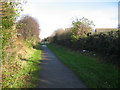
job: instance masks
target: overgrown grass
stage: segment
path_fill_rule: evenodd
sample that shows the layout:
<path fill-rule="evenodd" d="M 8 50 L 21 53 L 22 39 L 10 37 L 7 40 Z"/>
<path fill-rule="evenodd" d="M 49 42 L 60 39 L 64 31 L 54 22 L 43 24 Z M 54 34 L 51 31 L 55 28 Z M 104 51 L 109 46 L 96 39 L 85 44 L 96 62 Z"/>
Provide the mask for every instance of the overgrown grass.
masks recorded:
<path fill-rule="evenodd" d="M 32 88 L 36 87 L 37 83 L 38 83 L 39 79 L 40 66 L 39 66 L 41 58 L 41 50 L 30 48 L 28 53 L 27 54 L 25 58 L 19 57 L 18 56 L 17 60 L 15 60 L 16 58 L 15 59 L 16 56 L 15 57 L 11 57 L 12 60 L 13 58 L 14 62 L 13 61 L 10 66 L 10 64 L 3 65 L 5 66 L 3 70 L 3 84 L 2 82 L 3 88 Z M 18 54 L 14 54 L 16 55 Z"/>
<path fill-rule="evenodd" d="M 73 52 L 73 51 L 68 50 L 64 48 L 64 49 L 58 46 L 59 45 L 52 44 L 48 44 L 50 45 L 47 45 L 55 54 L 63 63 L 73 70 L 80 79 L 81 80 L 90 88 L 117 88 L 118 86 L 118 69 L 110 65 L 106 64 L 103 63 L 99 61 L 94 58 L 82 55 L 83 54 Z"/>
<path fill-rule="evenodd" d="M 25 87 L 32 88 L 36 87 L 37 84 L 39 80 L 40 67 L 39 63 L 40 65 L 40 58 L 41 60 L 40 54 L 41 56 L 41 51 L 39 50 L 34 50 L 32 54 L 31 54 L 29 58 L 25 59 L 24 61 L 28 62 L 27 63 L 23 69 L 20 71 L 24 73 L 26 77 L 25 76 L 26 81 L 25 82 L 27 83 L 24 83 L 23 87 L 27 88 Z"/>

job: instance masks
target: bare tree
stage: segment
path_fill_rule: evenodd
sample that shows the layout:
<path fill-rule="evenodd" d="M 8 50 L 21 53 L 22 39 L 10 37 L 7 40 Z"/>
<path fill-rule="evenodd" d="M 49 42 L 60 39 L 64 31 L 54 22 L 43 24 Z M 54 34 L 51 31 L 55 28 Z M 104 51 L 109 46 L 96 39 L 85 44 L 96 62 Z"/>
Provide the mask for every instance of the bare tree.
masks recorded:
<path fill-rule="evenodd" d="M 24 38 L 26 40 L 27 39 L 31 40 L 29 39 L 33 39 L 33 38 L 38 40 L 39 38 L 39 33 L 40 31 L 38 22 L 32 17 L 30 16 L 26 16 L 24 17 L 19 21 L 18 22 L 17 27 L 19 36 L 20 34 L 22 38 L 23 36 L 23 40 Z"/>

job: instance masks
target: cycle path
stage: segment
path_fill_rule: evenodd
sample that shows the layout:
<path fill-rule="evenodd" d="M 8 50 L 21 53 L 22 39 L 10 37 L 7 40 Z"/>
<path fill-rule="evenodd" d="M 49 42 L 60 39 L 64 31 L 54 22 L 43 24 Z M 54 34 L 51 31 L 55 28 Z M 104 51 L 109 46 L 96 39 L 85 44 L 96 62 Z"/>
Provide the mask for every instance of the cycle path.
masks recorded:
<path fill-rule="evenodd" d="M 85 86 L 81 80 L 80 82 L 80 79 L 75 75 L 73 71 L 72 71 L 62 63 L 60 61 L 47 47 L 48 46 L 43 45 L 42 48 L 42 58 L 40 66 L 41 67 L 40 76 L 40 81 L 38 87 L 39 88 L 87 88 L 86 85 Z"/>

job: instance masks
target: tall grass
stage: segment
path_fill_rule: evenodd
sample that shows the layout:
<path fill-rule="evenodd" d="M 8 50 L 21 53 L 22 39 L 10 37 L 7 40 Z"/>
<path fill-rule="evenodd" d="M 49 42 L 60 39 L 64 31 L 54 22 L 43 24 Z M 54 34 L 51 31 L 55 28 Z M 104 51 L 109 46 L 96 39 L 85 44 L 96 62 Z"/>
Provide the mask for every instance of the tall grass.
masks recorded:
<path fill-rule="evenodd" d="M 39 80 L 38 77 L 39 79 L 40 66 L 39 66 L 41 58 L 41 52 L 40 48 L 39 50 L 37 49 L 33 49 L 32 47 L 30 48 L 26 48 L 24 51 L 22 47 L 22 49 L 22 50 L 18 52 L 21 52 L 22 54 L 26 54 L 24 58 L 21 55 L 21 57 L 17 55 L 19 54 L 14 53 L 13 57 L 9 57 L 9 59 L 13 59 L 12 60 L 11 64 L 6 64 L 2 66 L 4 66 L 3 69 L 3 79 L 2 88 L 32 88 L 36 87 L 37 84 Z M 23 47 L 27 47 L 28 46 L 23 46 Z M 27 53 L 24 52 L 27 51 Z M 24 43 L 23 45 L 25 45 Z"/>

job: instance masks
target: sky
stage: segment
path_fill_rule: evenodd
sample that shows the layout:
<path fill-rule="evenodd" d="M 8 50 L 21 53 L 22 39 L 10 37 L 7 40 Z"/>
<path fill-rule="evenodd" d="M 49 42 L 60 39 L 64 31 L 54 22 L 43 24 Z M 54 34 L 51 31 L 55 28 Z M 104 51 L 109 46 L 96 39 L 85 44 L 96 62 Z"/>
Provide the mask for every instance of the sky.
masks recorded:
<path fill-rule="evenodd" d="M 95 0 L 84 0 L 84 3 L 83 0 L 27 0 L 27 2 L 26 4 L 22 6 L 24 10 L 25 11 L 21 12 L 21 16 L 25 15 L 29 15 L 33 17 L 38 21 L 40 28 L 40 33 L 39 37 L 42 39 L 43 39 L 49 36 L 56 30 L 60 28 L 64 28 L 63 29 L 71 27 L 72 21 L 76 18 L 81 18 L 83 17 L 88 18 L 88 19 L 93 21 L 95 25 L 94 29 L 95 28 L 117 28 L 118 24 L 118 1 L 120 0 L 99 0 L 101 1 Z"/>

